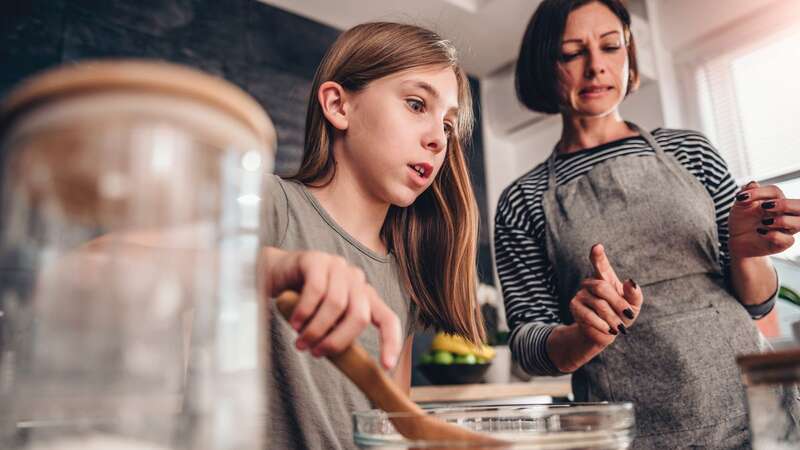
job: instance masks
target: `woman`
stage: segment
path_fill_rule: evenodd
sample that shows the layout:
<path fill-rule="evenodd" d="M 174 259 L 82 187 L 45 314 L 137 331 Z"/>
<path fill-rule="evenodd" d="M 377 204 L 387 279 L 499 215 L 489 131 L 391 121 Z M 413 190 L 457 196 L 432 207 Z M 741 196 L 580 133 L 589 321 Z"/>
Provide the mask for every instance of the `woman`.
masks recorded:
<path fill-rule="evenodd" d="M 563 132 L 550 158 L 505 189 L 497 208 L 495 237 L 497 265 L 512 333 L 511 351 L 529 373 L 541 375 L 573 374 L 573 391 L 578 401 L 631 401 L 636 405 L 637 448 L 737 448 L 749 446 L 744 395 L 734 357 L 738 353 L 759 352 L 759 334 L 752 321 L 767 314 L 773 307 L 779 283 L 767 256 L 789 248 L 800 225 L 800 201 L 785 198 L 778 188 L 750 183 L 739 192 L 720 155 L 701 134 L 692 131 L 657 129 L 650 133 L 622 120 L 618 105 L 638 84 L 635 46 L 630 30 L 630 16 L 620 0 L 546 0 L 541 3 L 528 26 L 520 52 L 516 75 L 518 97 L 530 110 L 562 115 Z"/>
<path fill-rule="evenodd" d="M 356 338 L 374 357 L 378 357 L 406 390 L 410 383 L 412 330 L 416 322 L 466 337 L 475 342 L 483 341 L 482 321 L 476 303 L 476 259 L 477 213 L 462 146 L 469 138 L 472 124 L 471 97 L 466 76 L 457 63 L 454 47 L 435 33 L 415 26 L 387 23 L 369 23 L 345 31 L 329 49 L 316 73 L 308 106 L 304 157 L 299 172 L 289 179 L 269 178 L 265 198 L 262 271 L 265 291 L 270 298 L 289 288 L 300 292 L 300 301 L 288 324 L 273 310 L 270 320 L 268 383 L 270 443 L 274 448 L 323 449 L 353 448 L 351 412 L 371 408 L 365 397 L 327 361 L 314 358 L 346 349 Z"/>

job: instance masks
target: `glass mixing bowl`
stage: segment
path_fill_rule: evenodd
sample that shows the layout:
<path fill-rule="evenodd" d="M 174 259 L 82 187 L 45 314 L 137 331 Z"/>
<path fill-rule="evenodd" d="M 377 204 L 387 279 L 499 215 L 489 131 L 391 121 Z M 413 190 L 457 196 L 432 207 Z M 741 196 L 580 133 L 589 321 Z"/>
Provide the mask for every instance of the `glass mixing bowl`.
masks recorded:
<path fill-rule="evenodd" d="M 634 409 L 632 403 L 582 403 L 572 404 L 506 405 L 486 407 L 452 407 L 428 409 L 427 413 L 440 419 L 501 440 L 504 444 L 496 446 L 479 445 L 473 442 L 454 442 L 434 438 L 422 441 L 409 441 L 399 435 L 392 424 L 392 420 L 420 420 L 411 415 L 400 413 L 388 413 L 378 410 L 373 410 L 354 413 L 354 441 L 361 449 L 386 450 L 422 448 L 455 449 L 470 448 L 558 450 L 573 449 L 609 450 L 628 449 L 635 433 Z"/>

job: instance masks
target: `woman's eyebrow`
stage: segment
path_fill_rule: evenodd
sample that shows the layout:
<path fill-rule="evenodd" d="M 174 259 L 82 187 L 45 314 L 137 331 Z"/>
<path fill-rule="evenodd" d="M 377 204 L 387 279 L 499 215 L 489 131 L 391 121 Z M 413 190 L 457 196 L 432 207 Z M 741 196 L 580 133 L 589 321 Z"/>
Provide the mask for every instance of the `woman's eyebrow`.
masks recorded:
<path fill-rule="evenodd" d="M 562 45 L 568 43 L 581 43 L 584 41 L 581 39 L 576 38 L 572 39 L 566 39 L 562 41 Z M 603 38 L 612 34 L 617 34 L 621 33 L 617 30 L 611 30 L 600 35 L 600 38 Z"/>

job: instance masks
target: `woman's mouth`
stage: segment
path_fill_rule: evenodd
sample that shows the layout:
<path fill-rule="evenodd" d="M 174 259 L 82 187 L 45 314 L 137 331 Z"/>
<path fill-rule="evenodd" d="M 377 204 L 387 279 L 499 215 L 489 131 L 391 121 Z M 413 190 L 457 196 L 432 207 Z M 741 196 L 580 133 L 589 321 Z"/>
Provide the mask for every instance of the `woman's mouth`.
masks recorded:
<path fill-rule="evenodd" d="M 604 95 L 614 88 L 610 86 L 591 86 L 581 89 L 578 94 L 582 97 L 598 97 Z"/>

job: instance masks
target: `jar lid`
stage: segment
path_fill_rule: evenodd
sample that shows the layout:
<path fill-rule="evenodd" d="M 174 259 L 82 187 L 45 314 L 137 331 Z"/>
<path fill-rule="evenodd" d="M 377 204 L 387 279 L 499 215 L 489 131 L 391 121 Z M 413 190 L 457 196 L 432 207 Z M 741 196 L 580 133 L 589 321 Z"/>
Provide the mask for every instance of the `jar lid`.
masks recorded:
<path fill-rule="evenodd" d="M 161 93 L 189 98 L 206 103 L 225 112 L 244 124 L 253 131 L 266 148 L 275 149 L 276 135 L 273 124 L 263 109 L 254 98 L 238 87 L 225 80 L 186 66 L 155 60 L 122 59 L 118 60 L 87 60 L 45 71 L 23 82 L 7 96 L 0 107 L 0 123 L 5 125 L 17 115 L 42 103 L 75 95 L 112 90 L 126 90 Z"/>
<path fill-rule="evenodd" d="M 800 367 L 800 347 L 772 352 L 741 355 L 737 356 L 736 361 L 742 371 L 746 372 L 785 368 L 790 367 Z"/>

